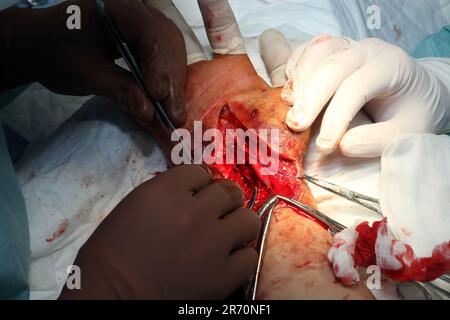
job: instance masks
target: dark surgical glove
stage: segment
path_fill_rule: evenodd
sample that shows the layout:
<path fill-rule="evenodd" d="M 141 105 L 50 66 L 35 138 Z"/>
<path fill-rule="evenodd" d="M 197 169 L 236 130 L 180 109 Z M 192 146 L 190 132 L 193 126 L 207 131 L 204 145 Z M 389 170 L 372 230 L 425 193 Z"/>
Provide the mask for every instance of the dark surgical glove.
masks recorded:
<path fill-rule="evenodd" d="M 226 297 L 247 281 L 256 268 L 258 258 L 256 250 L 247 245 L 256 239 L 260 226 L 259 220 L 253 212 L 243 208 L 244 198 L 242 190 L 233 182 L 227 181 L 212 183 L 212 176 L 205 167 L 192 165 L 174 168 L 135 189 L 119 204 L 100 226 L 79 252 L 75 264 L 81 269 L 81 290 L 63 289 L 60 299 L 220 299 Z"/>
<path fill-rule="evenodd" d="M 64 2 L 57 6 L 42 10 L 20 9 L 7 10 L 0 13 L 0 48 L 2 56 L 0 60 L 0 90 L 11 88 L 19 85 L 37 81 L 56 93 L 72 95 L 86 95 L 93 94 L 110 97 L 126 108 L 143 127 L 148 127 L 154 116 L 153 107 L 130 73 L 114 64 L 114 60 L 119 58 L 119 54 L 97 11 L 96 0 L 77 0 Z M 160 12 L 136 0 L 106 0 L 106 10 L 131 48 L 143 72 L 147 88 L 152 98 L 163 103 L 175 124 L 180 126 L 184 124 L 186 116 L 184 101 L 184 85 L 186 77 L 186 51 L 183 37 L 174 23 Z M 81 10 L 80 19 L 82 28 L 70 30 L 67 26 L 68 19 L 73 24 L 73 12 L 67 14 L 67 8 L 72 5 L 77 5 Z"/>

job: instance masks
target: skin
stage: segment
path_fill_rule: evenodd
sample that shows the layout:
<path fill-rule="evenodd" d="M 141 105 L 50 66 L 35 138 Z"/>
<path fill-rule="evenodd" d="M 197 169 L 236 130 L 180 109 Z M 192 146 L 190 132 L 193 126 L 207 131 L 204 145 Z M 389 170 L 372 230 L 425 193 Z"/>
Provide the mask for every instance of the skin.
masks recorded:
<path fill-rule="evenodd" d="M 284 121 L 289 108 L 281 98 L 280 89 L 271 89 L 257 74 L 246 55 L 232 55 L 222 56 L 218 55 L 211 61 L 199 62 L 189 66 L 188 70 L 185 96 L 187 100 L 187 120 L 186 128 L 190 129 L 194 120 L 201 120 L 208 127 L 215 127 L 220 111 L 224 104 L 228 104 L 235 115 L 247 128 L 277 128 L 281 130 L 280 152 L 295 160 L 299 175 L 302 173 L 302 162 L 307 149 L 309 138 L 309 132 L 295 133 L 288 129 Z M 364 284 L 349 288 L 344 286 L 336 280 L 326 254 L 332 245 L 332 237 L 323 227 L 289 208 L 278 206 L 274 213 L 267 242 L 258 294 L 258 299 L 374 299 Z M 315 202 L 309 190 L 303 186 L 294 198 L 314 207 Z M 252 117 L 253 110 L 258 110 L 258 118 Z"/>
<path fill-rule="evenodd" d="M 76 262 L 84 271 L 83 290 L 62 292 L 61 299 L 75 299 L 122 298 L 129 299 L 156 298 L 177 299 L 224 298 L 247 280 L 256 266 L 256 251 L 246 245 L 255 240 L 259 224 L 255 216 L 242 207 L 244 201 L 241 189 L 229 182 L 211 182 L 212 177 L 194 165 L 173 169 L 135 190 L 121 202 L 79 252 Z M 35 23 L 18 25 L 13 39 L 3 37 L 7 59 L 2 61 L 3 78 L 0 82 L 3 89 L 31 81 L 39 81 L 56 92 L 78 94 L 93 93 L 107 95 L 134 108 L 130 112 L 145 126 L 153 117 L 152 107 L 130 80 L 130 75 L 116 70 L 111 63 L 116 54 L 99 30 L 86 34 L 59 34 L 42 49 L 32 46 L 33 41 L 20 42 L 39 21 L 47 21 L 42 25 L 52 30 L 62 23 L 60 10 L 50 9 L 42 12 L 39 18 L 24 11 L 0 17 L 0 22 L 7 25 L 17 20 Z M 189 67 L 186 89 L 188 121 L 186 127 L 190 127 L 192 119 L 201 119 L 214 125 L 214 113 L 225 103 L 245 106 L 233 110 L 236 115 L 248 128 L 273 126 L 284 129 L 280 151 L 293 157 L 301 174 L 301 162 L 308 140 L 308 133 L 294 134 L 288 131 L 283 122 L 288 108 L 282 104 L 279 92 L 273 91 L 258 78 L 246 55 L 220 57 L 212 62 L 200 62 Z M 345 289 L 331 279 L 331 270 L 324 261 L 324 255 L 330 244 L 329 235 L 319 231 L 321 227 L 285 208 L 278 208 L 272 225 L 264 265 L 259 298 L 362 298 L 370 296 L 364 288 Z M 174 94 L 172 81 L 178 89 L 184 81 L 183 72 L 174 72 L 175 77 L 154 74 L 154 66 L 169 65 L 163 58 L 172 56 L 173 46 L 157 54 L 163 61 L 148 60 L 161 45 L 146 46 L 138 41 L 146 34 L 138 32 L 125 37 L 137 48 L 144 50 L 139 56 L 152 93 L 156 99 L 164 102 L 175 122 L 182 123 L 185 115 L 183 109 L 174 108 L 181 93 Z M 126 17 L 119 8 L 109 7 L 111 13 L 133 23 L 119 23 L 133 29 L 145 12 L 153 12 L 152 21 L 162 22 L 164 31 L 172 24 L 161 15 L 138 6 L 139 10 Z M 12 56 L 27 58 L 27 52 L 35 52 L 40 64 L 20 66 Z M 95 60 L 89 71 L 70 62 Z M 92 1 L 74 1 L 83 6 L 84 10 L 93 14 Z M 64 39 L 78 44 L 83 52 L 72 52 Z M 299 198 L 310 205 L 314 204 L 308 190 Z M 249 120 L 256 107 L 263 118 Z M 93 52 L 88 49 L 97 39 L 100 44 Z M 133 94 L 119 95 L 124 87 Z M 54 46 L 57 54 L 52 58 L 53 51 L 44 49 Z M 312 279 L 323 279 L 310 288 Z M 113 86 L 106 86 L 112 76 L 115 80 Z M 98 20 L 92 15 L 91 23 L 98 24 Z M 221 42 L 224 38 L 217 34 L 215 39 Z M 214 81 L 210 82 L 211 74 L 215 75 Z M 159 250 L 162 242 L 166 250 Z M 170 32 L 159 32 L 166 37 Z M 171 68 L 156 69 L 165 72 Z M 167 138 L 160 143 L 167 145 Z M 12 85 L 6 79 L 14 79 Z M 202 88 L 199 84 L 209 84 Z M 216 4 L 222 1 L 211 1 Z"/>
<path fill-rule="evenodd" d="M 241 48 L 223 56 L 220 52 L 226 52 L 231 40 L 241 36 L 233 12 L 226 0 L 198 0 L 211 46 L 216 54 L 213 60 L 196 62 L 188 66 L 187 79 L 185 89 L 187 116 L 186 129 L 192 130 L 194 121 L 202 121 L 205 127 L 216 128 L 223 107 L 227 105 L 236 118 L 248 129 L 269 128 L 281 129 L 279 153 L 294 161 L 298 174 L 302 175 L 302 160 L 307 151 L 310 132 L 296 133 L 288 129 L 285 123 L 286 116 L 290 108 L 281 97 L 281 89 L 272 89 L 258 76 L 246 54 L 240 54 Z M 278 206 L 275 211 L 275 219 L 272 219 L 264 258 L 258 297 L 260 299 L 373 299 L 371 293 L 362 285 L 350 288 L 345 287 L 336 280 L 326 257 L 332 242 L 331 235 L 318 224 L 286 207 Z M 295 179 L 291 179 L 290 184 L 300 184 L 294 198 L 314 207 L 315 202 L 309 189 Z M 277 50 L 263 50 L 264 60 L 277 62 L 267 66 L 269 71 L 280 64 L 286 63 L 288 56 L 284 55 L 284 62 L 280 57 Z M 175 19 L 183 31 L 189 29 L 181 17 Z M 191 33 L 183 33 L 186 42 L 196 42 Z M 169 145 L 161 140 L 161 145 L 169 149 Z M 150 4 L 156 1 L 148 0 Z"/>

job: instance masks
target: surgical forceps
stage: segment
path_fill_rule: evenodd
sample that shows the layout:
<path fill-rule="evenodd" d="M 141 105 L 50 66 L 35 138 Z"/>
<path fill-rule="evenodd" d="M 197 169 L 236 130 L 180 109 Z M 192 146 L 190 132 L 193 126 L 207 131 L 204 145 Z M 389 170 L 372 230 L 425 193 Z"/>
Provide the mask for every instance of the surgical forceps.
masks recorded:
<path fill-rule="evenodd" d="M 322 180 L 304 174 L 303 177 L 298 177 L 298 179 L 304 178 L 309 182 L 321 188 L 344 198 L 350 201 L 361 205 L 377 213 L 382 216 L 382 212 L 381 212 L 379 200 L 348 189 L 338 185 Z"/>
<path fill-rule="evenodd" d="M 327 226 L 331 234 L 335 235 L 348 227 L 343 225 L 319 211 L 296 200 L 279 195 L 275 195 L 262 205 L 258 212 L 258 216 L 262 222 L 262 226 L 257 243 L 257 250 L 259 254 L 257 269 L 246 288 L 246 299 L 255 301 L 259 283 L 259 278 L 262 266 L 264 256 L 265 244 L 273 212 L 279 200 L 298 208 L 312 217 L 320 221 Z M 359 204 L 372 210 L 382 216 L 379 204 L 379 200 L 356 192 L 335 184 L 306 175 L 296 178 L 300 179 L 304 179 L 315 185 L 340 196 L 348 200 Z M 397 283 L 397 292 L 400 298 L 405 299 L 409 298 L 403 293 L 410 287 L 418 289 L 419 291 L 426 300 L 432 300 L 433 296 L 426 287 L 428 287 L 433 293 L 437 292 L 449 298 L 450 298 L 449 292 L 432 283 L 426 283 L 413 282 L 409 283 Z M 444 275 L 438 279 L 450 285 L 450 276 Z M 257 194 L 257 190 L 255 190 L 253 195 Z"/>
<path fill-rule="evenodd" d="M 327 216 L 319 211 L 296 200 L 286 197 L 278 195 L 274 195 L 265 203 L 261 207 L 258 211 L 258 216 L 262 221 L 261 230 L 257 242 L 256 248 L 259 255 L 256 273 L 250 279 L 245 291 L 246 299 L 249 300 L 256 300 L 256 298 L 262 266 L 264 256 L 265 246 L 274 209 L 280 200 L 293 206 L 298 208 L 326 225 L 331 233 L 334 235 L 347 228 L 345 226 Z M 248 206 L 251 208 L 254 206 Z"/>

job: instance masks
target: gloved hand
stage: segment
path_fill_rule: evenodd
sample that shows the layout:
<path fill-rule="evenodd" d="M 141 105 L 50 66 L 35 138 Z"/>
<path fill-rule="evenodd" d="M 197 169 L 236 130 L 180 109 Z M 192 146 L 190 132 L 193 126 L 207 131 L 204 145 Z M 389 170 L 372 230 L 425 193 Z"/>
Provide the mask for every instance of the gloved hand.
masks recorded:
<path fill-rule="evenodd" d="M 408 133 L 439 133 L 450 129 L 450 87 L 448 83 L 450 68 L 450 61 L 422 60 L 416 61 L 399 48 L 377 39 L 366 39 L 358 42 L 345 38 L 326 36 L 320 36 L 295 50 L 286 67 L 288 81 L 284 87 L 282 95 L 285 100 L 294 106 L 287 115 L 287 124 L 293 131 L 302 131 L 309 128 L 328 103 L 328 107 L 324 114 L 320 132 L 317 142 L 319 149 L 325 153 L 331 153 L 339 146 L 344 155 L 356 157 L 373 157 L 380 156 L 384 148 L 396 137 Z M 375 123 L 358 127 L 348 130 L 350 122 L 362 107 Z M 283 40 L 270 41 L 271 46 L 281 48 L 275 53 L 271 53 L 272 58 L 287 50 Z M 266 33 L 266 39 L 262 42 L 267 47 L 269 38 Z"/>
<path fill-rule="evenodd" d="M 138 121 L 143 127 L 148 127 L 154 116 L 153 107 L 130 73 L 114 64 L 114 60 L 119 58 L 119 54 L 97 11 L 95 0 L 72 0 L 47 9 L 37 10 L 22 9 L 18 10 L 8 10 L 0 13 L 0 47 L 2 51 L 0 85 L 0 90 L 35 81 L 40 82 L 53 92 L 74 95 L 84 95 L 93 94 L 110 97 L 126 108 Z M 154 99 L 163 103 L 176 124 L 180 126 L 184 124 L 186 116 L 184 105 L 184 86 L 186 75 L 186 49 L 182 35 L 174 23 L 157 10 L 147 6 L 139 1 L 106 0 L 106 9 L 109 15 L 115 22 L 125 40 L 130 46 L 143 72 L 148 91 Z M 70 15 L 65 12 L 70 5 L 76 5 L 81 8 L 81 30 L 69 30 L 66 24 Z"/>
<path fill-rule="evenodd" d="M 81 268 L 81 290 L 72 290 L 64 289 L 60 298 L 65 299 L 214 299 L 225 298 L 246 281 L 255 270 L 258 258 L 256 251 L 246 244 L 256 239 L 259 229 L 259 219 L 252 211 L 242 208 L 244 197 L 242 190 L 235 184 L 229 181 L 211 183 L 212 175 L 204 166 L 184 166 L 174 168 L 142 185 L 129 194 L 113 211 L 100 226 L 79 252 L 75 264 Z"/>

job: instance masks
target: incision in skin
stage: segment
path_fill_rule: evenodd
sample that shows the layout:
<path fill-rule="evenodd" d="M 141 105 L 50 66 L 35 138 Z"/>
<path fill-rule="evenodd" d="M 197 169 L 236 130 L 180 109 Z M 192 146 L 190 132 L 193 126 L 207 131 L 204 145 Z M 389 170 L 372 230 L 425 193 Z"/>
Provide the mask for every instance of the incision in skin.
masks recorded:
<path fill-rule="evenodd" d="M 270 175 L 266 175 L 262 171 L 268 168 L 263 163 L 258 150 L 250 150 L 248 138 L 245 145 L 238 145 L 237 137 L 234 137 L 234 141 L 228 141 L 224 140 L 223 150 L 223 159 L 224 157 L 228 148 L 233 147 L 236 154 L 239 148 L 244 149 L 245 155 L 245 163 L 235 164 L 237 163 L 227 164 L 224 158 L 223 161 L 226 164 L 214 164 L 210 166 L 219 174 L 221 178 L 233 181 L 240 185 L 244 192 L 246 200 L 250 200 L 254 189 L 257 188 L 257 197 L 255 202 L 254 209 L 256 211 L 274 194 L 282 195 L 288 197 L 293 197 L 300 193 L 302 186 L 302 182 L 294 178 L 300 173 L 295 160 L 283 155 L 274 154 L 277 152 L 266 145 L 268 156 L 272 155 L 275 161 L 276 158 L 278 170 Z M 216 127 L 225 136 L 228 129 L 232 130 L 241 129 L 245 132 L 248 128 L 242 123 L 230 109 L 228 105 L 222 107 L 219 115 Z M 258 110 L 254 109 L 250 115 L 251 121 L 256 121 Z M 258 144 L 265 143 L 259 139 Z M 238 159 L 236 155 L 234 159 Z"/>
<path fill-rule="evenodd" d="M 267 249 L 264 257 L 258 299 L 293 299 L 297 298 L 368 299 L 372 297 L 363 287 L 357 288 L 354 293 L 337 282 L 331 270 L 327 257 L 328 250 L 332 243 L 332 238 L 324 225 L 296 207 L 280 202 L 274 210 L 274 216 L 267 241 Z M 259 155 L 249 154 L 248 140 L 244 146 L 238 146 L 236 141 L 232 141 L 231 145 L 236 149 L 240 147 L 245 149 L 247 163 L 238 165 L 232 164 L 215 164 L 211 165 L 217 179 L 225 179 L 234 181 L 241 186 L 244 191 L 247 203 L 255 187 L 259 189 L 253 210 L 258 210 L 271 196 L 277 194 L 296 199 L 314 205 L 309 191 L 303 181 L 295 178 L 302 174 L 301 159 L 285 153 L 279 152 L 279 170 L 272 175 L 265 176 L 260 173 L 264 166 L 258 161 L 249 162 Z M 261 110 L 251 108 L 243 103 L 225 102 L 217 114 L 217 120 L 213 122 L 214 127 L 220 130 L 224 137 L 226 129 L 248 129 L 244 122 L 256 128 L 255 122 L 259 121 Z M 229 141 L 224 141 L 223 154 L 230 146 Z M 248 112 L 236 114 L 232 110 L 246 110 Z M 277 152 L 269 144 L 270 154 Z"/>
<path fill-rule="evenodd" d="M 193 132 L 195 121 L 201 121 L 204 129 L 218 129 L 222 131 L 227 129 L 279 129 L 279 143 L 277 147 L 268 140 L 266 145 L 274 152 L 278 153 L 280 172 L 267 176 L 261 175 L 261 166 L 250 162 L 240 165 L 212 165 L 217 178 L 235 181 L 244 189 L 246 200 L 250 200 L 254 187 L 259 189 L 255 211 L 274 194 L 278 194 L 293 198 L 314 207 L 315 202 L 304 181 L 294 178 L 303 174 L 302 162 L 307 149 L 309 138 L 309 131 L 296 133 L 288 129 L 284 121 L 290 107 L 281 99 L 281 89 L 272 89 L 258 76 L 250 61 L 246 55 L 230 55 L 226 56 L 216 56 L 214 60 L 198 62 L 189 66 L 185 91 L 187 114 L 187 122 L 184 128 Z M 368 299 L 373 298 L 368 290 L 362 287 L 346 288 L 336 280 L 326 256 L 333 240 L 330 233 L 317 223 L 298 210 L 281 203 L 275 209 L 266 244 L 258 294 L 258 299 L 306 299 L 311 298 L 334 299 Z M 170 155 L 170 149 L 166 145 L 166 152 Z M 247 150 L 247 145 L 238 146 Z"/>

